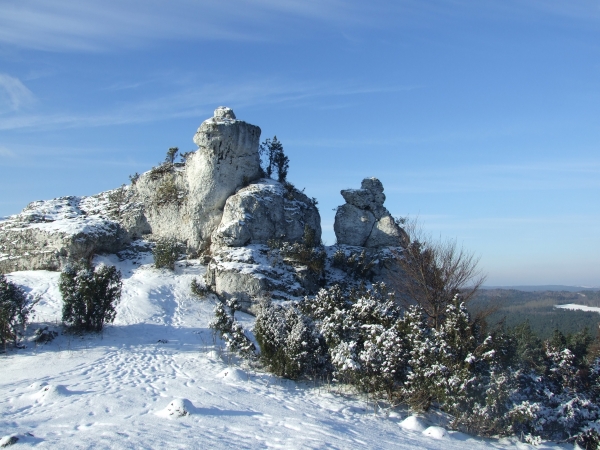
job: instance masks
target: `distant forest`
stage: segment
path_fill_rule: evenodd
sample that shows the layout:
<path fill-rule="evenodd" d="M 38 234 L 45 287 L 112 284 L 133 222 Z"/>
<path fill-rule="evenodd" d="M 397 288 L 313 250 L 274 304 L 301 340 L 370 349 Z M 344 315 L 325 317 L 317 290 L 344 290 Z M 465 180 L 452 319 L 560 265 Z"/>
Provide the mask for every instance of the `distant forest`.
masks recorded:
<path fill-rule="evenodd" d="M 592 337 L 596 337 L 600 320 L 600 314 L 595 312 L 566 310 L 554 308 L 555 305 L 572 303 L 589 306 L 600 307 L 600 291 L 592 291 L 588 290 L 579 292 L 553 291 L 543 291 L 529 292 L 511 289 L 483 289 L 478 291 L 474 298 L 468 304 L 468 309 L 474 314 L 492 307 L 495 311 L 488 317 L 487 322 L 491 328 L 503 322 L 508 327 L 513 327 L 528 320 L 533 331 L 542 339 L 550 338 L 555 330 L 560 330 L 564 335 L 578 332 L 587 327 Z"/>

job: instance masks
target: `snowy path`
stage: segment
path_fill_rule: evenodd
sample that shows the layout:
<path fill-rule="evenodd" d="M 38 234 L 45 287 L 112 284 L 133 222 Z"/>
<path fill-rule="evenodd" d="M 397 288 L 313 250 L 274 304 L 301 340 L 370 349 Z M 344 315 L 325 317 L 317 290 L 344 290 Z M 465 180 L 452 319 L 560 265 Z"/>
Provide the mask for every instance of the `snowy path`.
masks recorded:
<path fill-rule="evenodd" d="M 15 434 L 21 438 L 15 447 L 34 446 L 44 448 L 267 448 L 364 448 L 437 449 L 530 448 L 513 440 L 482 440 L 454 432 L 439 440 L 398 426 L 406 413 L 376 414 L 363 400 L 329 391 L 325 388 L 282 380 L 264 373 L 250 372 L 233 363 L 214 343 L 208 323 L 212 315 L 213 301 L 193 299 L 188 292 L 191 279 L 203 272 L 203 266 L 178 267 L 175 274 L 154 269 L 147 265 L 135 266 L 129 261 L 120 262 L 115 258 L 103 258 L 113 264 L 118 264 L 124 275 L 123 296 L 115 323 L 101 335 L 74 336 L 62 335 L 48 345 L 10 352 L 0 358 L 0 437 Z M 53 322 L 60 317 L 61 302 L 57 287 L 58 274 L 40 271 L 12 273 L 8 278 L 45 297 L 39 306 L 36 321 Z M 188 415 L 176 418 L 165 413 L 167 406 L 175 399 L 186 399 Z M 250 324 L 251 318 L 247 315 L 241 322 Z"/>

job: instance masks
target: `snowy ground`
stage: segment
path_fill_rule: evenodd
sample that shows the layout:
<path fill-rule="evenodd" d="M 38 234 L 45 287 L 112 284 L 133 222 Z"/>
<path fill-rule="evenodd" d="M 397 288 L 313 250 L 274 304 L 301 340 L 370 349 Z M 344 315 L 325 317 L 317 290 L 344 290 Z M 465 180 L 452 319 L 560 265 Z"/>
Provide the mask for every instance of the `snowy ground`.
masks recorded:
<path fill-rule="evenodd" d="M 27 348 L 0 355 L 0 438 L 16 435 L 19 439 L 13 447 L 74 448 L 362 448 L 437 449 L 530 448 L 514 439 L 486 440 L 444 430 L 434 418 L 418 419 L 401 410 L 375 412 L 365 399 L 322 386 L 290 382 L 245 368 L 225 353 L 208 328 L 214 303 L 214 299 L 198 300 L 190 296 L 189 287 L 192 277 L 203 274 L 204 268 L 198 263 L 179 264 L 174 273 L 151 268 L 151 257 L 142 254 L 137 260 L 120 261 L 114 255 L 96 260 L 117 265 L 124 275 L 123 295 L 115 323 L 107 327 L 102 335 L 71 336 L 61 335 L 49 344 L 36 346 L 30 342 Z M 61 301 L 57 286 L 58 274 L 52 272 L 14 272 L 7 277 L 34 294 L 43 295 L 29 333 L 42 325 L 55 325 L 60 321 Z M 252 317 L 240 314 L 245 328 L 251 328 Z M 552 445 L 537 448 L 573 448 Z"/>

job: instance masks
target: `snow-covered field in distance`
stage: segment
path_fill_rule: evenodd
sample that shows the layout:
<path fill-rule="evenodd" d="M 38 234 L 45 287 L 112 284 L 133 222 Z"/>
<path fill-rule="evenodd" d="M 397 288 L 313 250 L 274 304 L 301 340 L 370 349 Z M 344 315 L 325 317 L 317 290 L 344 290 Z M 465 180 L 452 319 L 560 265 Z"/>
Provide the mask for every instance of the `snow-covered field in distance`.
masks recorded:
<path fill-rule="evenodd" d="M 189 285 L 192 279 L 205 271 L 198 262 L 178 263 L 175 272 L 153 269 L 151 255 L 143 254 L 131 260 L 120 261 L 114 256 L 100 257 L 95 261 L 117 265 L 123 274 L 123 293 L 115 322 L 102 333 L 79 336 L 61 335 L 49 344 L 37 346 L 30 341 L 26 349 L 12 350 L 0 357 L 0 438 L 15 435 L 19 438 L 14 447 L 119 449 L 132 448 L 316 448 L 439 449 L 532 448 L 516 439 L 483 439 L 445 430 L 443 420 L 434 415 L 418 418 L 401 409 L 374 411 L 372 403 L 341 388 L 286 381 L 262 372 L 253 371 L 225 352 L 208 327 L 215 299 L 197 300 L 190 295 Z M 33 294 L 43 296 L 28 332 L 30 338 L 36 327 L 59 324 L 62 304 L 57 285 L 59 274 L 45 270 L 9 273 L 8 278 Z M 253 317 L 238 313 L 245 330 L 251 330 Z M 571 448 L 547 443 L 536 448 Z"/>
<path fill-rule="evenodd" d="M 515 290 L 529 292 L 541 292 L 548 291 L 559 292 L 563 291 L 568 292 L 577 292 L 593 290 L 600 290 L 600 287 L 569 286 L 567 285 L 519 285 L 515 286 L 482 286 L 481 289 L 492 290 L 492 289 Z"/>
<path fill-rule="evenodd" d="M 561 305 L 555 305 L 555 308 L 565 309 L 572 310 L 579 310 L 593 312 L 600 313 L 600 307 L 592 307 L 583 305 L 573 304 L 565 304 Z"/>

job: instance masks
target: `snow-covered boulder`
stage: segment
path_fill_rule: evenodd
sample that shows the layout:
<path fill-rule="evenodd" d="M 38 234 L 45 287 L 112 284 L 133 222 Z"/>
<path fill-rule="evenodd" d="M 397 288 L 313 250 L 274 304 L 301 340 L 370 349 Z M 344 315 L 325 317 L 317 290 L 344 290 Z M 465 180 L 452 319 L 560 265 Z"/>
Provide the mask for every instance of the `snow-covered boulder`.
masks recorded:
<path fill-rule="evenodd" d="M 277 251 L 273 251 L 264 245 L 252 244 L 244 247 L 225 247 L 215 251 L 205 273 L 205 283 L 219 296 L 226 299 L 236 297 L 240 301 L 243 311 L 253 314 L 256 301 L 267 295 L 277 299 L 298 299 L 307 294 L 307 289 L 302 285 L 303 275 L 302 270 L 286 264 L 282 261 Z"/>
<path fill-rule="evenodd" d="M 290 242 L 297 242 L 302 240 L 306 225 L 315 231 L 315 239 L 319 242 L 321 236 L 320 215 L 312 200 L 289 184 L 283 184 L 270 179 L 262 179 L 257 182 L 243 188 L 226 200 L 221 222 L 212 237 L 212 248 L 231 247 L 238 247 L 250 244 L 266 244 L 271 238 Z"/>
<path fill-rule="evenodd" d="M 191 415 L 196 409 L 192 403 L 192 402 L 187 399 L 183 398 L 178 398 L 173 400 L 172 400 L 166 408 L 156 413 L 157 416 L 173 419 L 175 419 Z"/>
<path fill-rule="evenodd" d="M 361 184 L 361 189 L 350 189 L 340 191 L 347 203 L 338 208 L 335 218 L 334 229 L 338 244 L 374 248 L 378 248 L 390 246 L 402 246 L 406 244 L 408 239 L 406 233 L 397 224 L 389 212 L 383 205 L 385 198 L 382 183 L 376 178 L 365 178 Z"/>
<path fill-rule="evenodd" d="M 46 201 L 36 201 L 31 203 L 20 213 L 12 216 L 0 223 L 0 274 L 21 270 L 35 270 L 39 269 L 58 270 L 69 262 L 88 261 L 97 252 L 116 252 L 133 239 L 141 236 L 146 230 L 143 218 L 133 203 L 127 208 L 117 200 L 128 196 L 126 187 L 89 197 L 63 197 Z M 119 220 L 119 216 L 126 217 L 130 227 L 125 228 Z"/>

